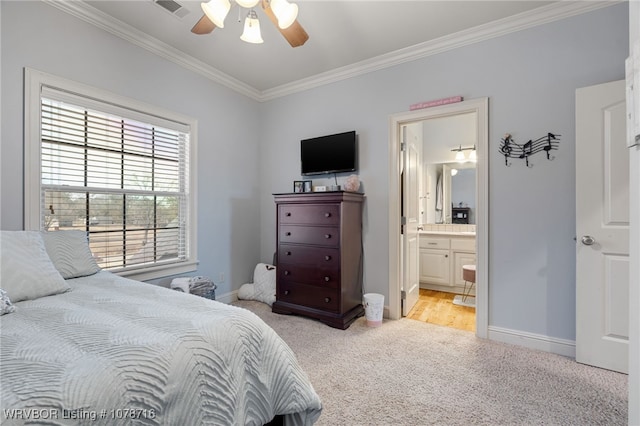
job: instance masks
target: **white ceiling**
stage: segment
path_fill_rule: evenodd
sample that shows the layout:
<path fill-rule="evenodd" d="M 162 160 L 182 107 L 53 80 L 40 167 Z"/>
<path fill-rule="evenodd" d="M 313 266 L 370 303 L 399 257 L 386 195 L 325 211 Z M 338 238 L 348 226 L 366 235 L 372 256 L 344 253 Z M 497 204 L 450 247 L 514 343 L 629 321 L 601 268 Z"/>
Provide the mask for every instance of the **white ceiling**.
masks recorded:
<path fill-rule="evenodd" d="M 47 1 L 51 4 L 211 78 L 253 98 L 263 100 L 313 86 L 382 68 L 488 38 L 602 7 L 602 2 L 586 1 L 483 1 L 434 1 L 350 1 L 298 0 L 299 11 L 298 20 L 310 37 L 305 45 L 293 49 L 283 38 L 258 6 L 256 10 L 261 24 L 264 44 L 248 44 L 239 39 L 247 11 L 233 2 L 223 28 L 217 28 L 209 35 L 195 35 L 189 31 L 202 15 L 200 1 L 177 0 L 189 13 L 181 18 L 171 14 L 151 0 L 99 1 L 67 2 Z"/>

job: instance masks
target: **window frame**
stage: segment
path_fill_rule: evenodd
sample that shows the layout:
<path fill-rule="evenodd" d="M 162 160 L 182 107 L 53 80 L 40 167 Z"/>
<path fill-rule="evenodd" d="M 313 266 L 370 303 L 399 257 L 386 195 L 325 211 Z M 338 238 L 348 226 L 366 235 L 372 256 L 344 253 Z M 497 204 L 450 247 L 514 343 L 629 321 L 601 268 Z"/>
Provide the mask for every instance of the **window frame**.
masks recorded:
<path fill-rule="evenodd" d="M 187 257 L 184 261 L 122 270 L 113 273 L 140 281 L 196 271 L 199 263 L 197 253 L 197 144 L 197 120 L 180 114 L 83 84 L 25 67 L 24 72 L 24 226 L 26 230 L 42 230 L 41 173 L 41 102 L 43 85 L 82 97 L 92 99 L 137 113 L 148 115 L 175 122 L 189 127 L 189 157 L 187 237 L 188 235 Z"/>

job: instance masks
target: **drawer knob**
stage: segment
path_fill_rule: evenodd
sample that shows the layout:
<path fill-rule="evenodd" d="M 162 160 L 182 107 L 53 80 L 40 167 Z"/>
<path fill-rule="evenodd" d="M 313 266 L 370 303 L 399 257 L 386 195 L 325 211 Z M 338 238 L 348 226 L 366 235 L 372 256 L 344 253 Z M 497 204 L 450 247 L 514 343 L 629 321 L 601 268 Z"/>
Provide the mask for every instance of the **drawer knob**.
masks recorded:
<path fill-rule="evenodd" d="M 325 261 L 327 261 L 331 260 L 331 256 L 327 255 L 325 257 Z"/>
<path fill-rule="evenodd" d="M 327 297 L 326 296 L 324 300 L 327 304 L 328 303 L 331 301 L 331 298 Z"/>
<path fill-rule="evenodd" d="M 331 213 L 327 212 L 326 214 L 325 212 L 325 217 L 327 218 L 331 217 Z"/>
<path fill-rule="evenodd" d="M 286 232 L 285 235 L 287 236 L 291 236 L 291 232 Z"/>
<path fill-rule="evenodd" d="M 286 211 L 285 216 L 290 217 L 292 215 L 291 212 L 287 212 Z"/>
<path fill-rule="evenodd" d="M 284 295 L 289 295 L 289 290 L 285 290 L 284 293 Z"/>
<path fill-rule="evenodd" d="M 285 277 L 286 276 L 290 275 L 290 271 L 286 270 L 284 272 Z"/>
<path fill-rule="evenodd" d="M 331 234 L 326 234 L 324 235 L 325 239 L 329 239 L 331 238 Z"/>
<path fill-rule="evenodd" d="M 290 256 L 292 253 L 289 251 L 287 251 L 286 254 L 288 256 Z"/>
<path fill-rule="evenodd" d="M 329 276 L 325 276 L 324 279 L 325 282 L 329 282 L 330 281 L 330 277 Z"/>

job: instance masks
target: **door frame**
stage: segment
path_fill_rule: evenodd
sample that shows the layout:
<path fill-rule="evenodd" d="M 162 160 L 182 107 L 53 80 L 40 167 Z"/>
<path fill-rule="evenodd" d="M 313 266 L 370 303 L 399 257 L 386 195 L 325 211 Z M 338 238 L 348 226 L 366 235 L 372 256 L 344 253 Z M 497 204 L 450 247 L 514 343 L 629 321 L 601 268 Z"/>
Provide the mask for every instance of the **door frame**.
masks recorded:
<path fill-rule="evenodd" d="M 402 312 L 401 308 L 402 264 L 401 252 L 400 211 L 401 196 L 400 185 L 400 164 L 401 156 L 400 147 L 402 126 L 413 122 L 467 113 L 477 113 L 477 138 L 476 191 L 477 201 L 476 224 L 477 263 L 476 282 L 476 337 L 488 338 L 488 271 L 488 201 L 489 197 L 488 152 L 489 123 L 488 118 L 488 98 L 484 97 L 446 105 L 395 114 L 390 117 L 389 124 L 389 264 L 388 315 L 390 319 L 400 319 Z"/>

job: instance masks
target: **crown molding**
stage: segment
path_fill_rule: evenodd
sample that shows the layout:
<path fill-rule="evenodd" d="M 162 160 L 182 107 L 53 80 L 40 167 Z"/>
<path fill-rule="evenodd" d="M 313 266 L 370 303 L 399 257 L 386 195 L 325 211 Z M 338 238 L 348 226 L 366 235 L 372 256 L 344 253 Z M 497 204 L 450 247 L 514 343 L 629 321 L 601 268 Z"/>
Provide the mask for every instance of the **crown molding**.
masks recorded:
<path fill-rule="evenodd" d="M 350 65 L 338 68 L 287 84 L 268 89 L 262 92 L 261 101 L 266 101 L 329 84 L 398 65 L 440 53 L 541 25 L 600 9 L 624 2 L 623 0 L 583 1 L 561 1 L 485 24 L 464 30 L 445 36 Z"/>
<path fill-rule="evenodd" d="M 82 20 L 104 30 L 185 68 L 257 101 L 261 101 L 261 92 L 249 85 L 189 55 L 97 9 L 81 1 L 40 0 Z"/>
<path fill-rule="evenodd" d="M 373 58 L 262 91 L 255 88 L 191 56 L 186 54 L 163 42 L 81 1 L 41 0 L 44 2 L 151 52 L 259 102 L 267 101 L 398 65 L 493 38 L 600 9 L 625 2 L 621 0 L 589 1 L 560 1 L 512 16 L 461 31 Z"/>

